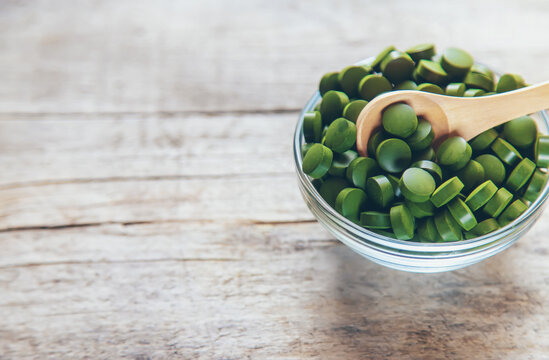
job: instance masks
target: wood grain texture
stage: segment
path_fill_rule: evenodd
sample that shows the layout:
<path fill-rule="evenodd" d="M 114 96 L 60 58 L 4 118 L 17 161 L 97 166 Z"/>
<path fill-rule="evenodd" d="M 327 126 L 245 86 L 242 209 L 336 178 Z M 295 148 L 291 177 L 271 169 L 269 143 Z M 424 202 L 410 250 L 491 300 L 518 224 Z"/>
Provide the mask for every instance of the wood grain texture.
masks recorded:
<path fill-rule="evenodd" d="M 549 78 L 545 63 L 549 50 L 541 45 L 547 27 L 548 4 L 540 1 L 462 1 L 460 7 L 430 2 L 317 1 L 313 3 L 282 1 L 123 1 L 0 2 L 0 69 L 0 241 L 0 359 L 118 359 L 304 359 L 545 359 L 549 353 L 549 252 L 547 215 L 511 249 L 480 264 L 451 273 L 422 275 L 393 271 L 368 262 L 338 242 L 311 217 L 297 189 L 291 153 L 291 138 L 299 109 L 311 93 L 320 74 L 370 54 L 391 42 L 403 47 L 427 40 L 466 47 L 476 56 L 498 67 L 522 73 L 532 82 Z M 483 32 L 477 29 L 478 14 L 482 14 Z"/>

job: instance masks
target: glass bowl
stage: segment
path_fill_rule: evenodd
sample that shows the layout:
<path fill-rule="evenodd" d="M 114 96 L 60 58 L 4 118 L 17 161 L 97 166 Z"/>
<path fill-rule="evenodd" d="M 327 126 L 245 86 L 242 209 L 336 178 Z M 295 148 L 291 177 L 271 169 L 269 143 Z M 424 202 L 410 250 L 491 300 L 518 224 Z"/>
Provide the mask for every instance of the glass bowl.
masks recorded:
<path fill-rule="evenodd" d="M 510 246 L 529 230 L 539 218 L 542 213 L 549 194 L 549 181 L 545 186 L 540 195 L 518 219 L 492 233 L 469 240 L 441 243 L 423 243 L 399 240 L 375 233 L 352 222 L 341 215 L 324 200 L 312 184 L 310 179 L 302 170 L 302 161 L 301 148 L 304 141 L 302 128 L 304 114 L 314 108 L 321 99 L 318 90 L 309 100 L 301 112 L 296 127 L 294 136 L 293 149 L 299 188 L 306 203 L 312 213 L 323 226 L 338 239 L 360 255 L 377 263 L 391 268 L 409 272 L 430 273 L 449 271 L 465 267 L 481 261 L 502 251 Z M 549 133 L 549 116 L 545 110 L 532 115 L 538 124 L 539 131 L 543 133 Z M 357 64 L 367 63 L 373 59 L 369 58 Z"/>

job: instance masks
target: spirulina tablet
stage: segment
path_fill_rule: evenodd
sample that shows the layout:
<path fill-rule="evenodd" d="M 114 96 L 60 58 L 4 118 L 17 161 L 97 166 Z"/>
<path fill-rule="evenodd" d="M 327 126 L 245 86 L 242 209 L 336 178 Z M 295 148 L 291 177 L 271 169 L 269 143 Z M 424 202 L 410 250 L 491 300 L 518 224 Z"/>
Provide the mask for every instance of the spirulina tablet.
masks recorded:
<path fill-rule="evenodd" d="M 411 78 L 412 73 L 414 69 L 414 62 L 410 56 L 406 53 L 394 50 L 390 52 L 382 61 L 380 67 L 382 73 L 387 79 L 393 83 L 399 83 L 403 81 Z"/>
<path fill-rule="evenodd" d="M 485 179 L 490 180 L 497 186 L 502 184 L 506 177 L 506 171 L 505 167 L 498 157 L 490 154 L 484 154 L 473 159 L 483 166 Z"/>
<path fill-rule="evenodd" d="M 344 92 L 331 90 L 325 93 L 320 104 L 320 111 L 322 119 L 324 125 L 329 125 L 332 121 L 341 116 L 344 107 L 348 104 L 349 100 L 348 96 Z"/>
<path fill-rule="evenodd" d="M 438 164 L 432 161 L 428 160 L 421 160 L 413 163 L 412 163 L 411 167 L 414 167 L 422 169 L 426 171 L 432 176 L 435 181 L 435 183 L 439 184 L 442 180 L 443 179 L 443 175 L 442 170 Z"/>
<path fill-rule="evenodd" d="M 447 139 L 440 145 L 437 151 L 437 158 L 440 164 L 447 167 L 452 171 L 456 171 L 462 168 L 467 164 L 470 159 L 472 154 L 472 150 L 469 144 L 463 138 L 458 136 L 454 136 Z"/>
<path fill-rule="evenodd" d="M 308 175 L 313 178 L 320 178 L 326 174 L 330 168 L 333 158 L 333 154 L 331 150 L 325 146 L 317 143 L 310 148 L 303 159 L 302 168 L 304 172 Z"/>
<path fill-rule="evenodd" d="M 322 97 L 327 91 L 333 90 L 337 91 L 341 90 L 341 87 L 338 80 L 338 72 L 329 72 L 324 75 L 321 79 L 319 85 L 319 91 Z"/>
<path fill-rule="evenodd" d="M 520 162 L 523 158 L 519 151 L 508 142 L 501 138 L 498 138 L 492 143 L 491 147 L 492 151 L 496 154 L 499 159 L 507 165 L 514 166 Z"/>
<path fill-rule="evenodd" d="M 444 70 L 452 77 L 457 77 L 464 76 L 470 70 L 473 65 L 473 59 L 471 55 L 467 52 L 461 49 L 455 48 L 448 48 L 443 51 L 441 61 L 441 65 Z"/>
<path fill-rule="evenodd" d="M 434 218 L 434 223 L 438 233 L 441 239 L 445 242 L 453 241 L 457 241 L 462 239 L 462 233 L 460 227 L 446 208 L 437 214 Z"/>
<path fill-rule="evenodd" d="M 369 157 L 370 156 L 375 157 L 376 151 L 378 147 L 383 141 L 388 139 L 389 137 L 384 131 L 380 130 L 378 130 L 371 136 L 367 144 L 367 149 Z"/>
<path fill-rule="evenodd" d="M 488 180 L 483 183 L 474 189 L 465 200 L 466 205 L 473 211 L 476 211 L 486 204 L 496 193 L 498 190 L 497 186 L 490 180 Z"/>
<path fill-rule="evenodd" d="M 451 83 L 446 86 L 445 93 L 446 95 L 453 96 L 462 97 L 464 94 L 466 90 L 466 85 L 463 83 Z"/>
<path fill-rule="evenodd" d="M 434 132 L 431 125 L 427 120 L 423 119 L 419 119 L 416 130 L 414 133 L 405 139 L 412 151 L 417 151 L 426 149 L 430 146 L 434 138 Z"/>
<path fill-rule="evenodd" d="M 357 131 L 354 123 L 343 118 L 338 118 L 331 123 L 327 130 L 326 134 L 325 145 L 335 152 L 341 153 L 347 151 L 355 144 Z"/>
<path fill-rule="evenodd" d="M 543 168 L 547 168 L 549 165 L 549 136 L 541 135 L 543 136 L 539 136 L 535 143 L 534 154 L 536 165 Z"/>
<path fill-rule="evenodd" d="M 395 50 L 396 50 L 394 46 L 391 45 L 382 50 L 376 57 L 372 63 L 370 64 L 372 68 L 376 71 L 380 72 L 380 66 L 383 59 L 390 53 Z"/>
<path fill-rule="evenodd" d="M 464 230 L 469 231 L 477 225 L 477 221 L 474 215 L 470 209 L 462 199 L 456 198 L 448 203 L 447 207 L 450 213 L 454 219 Z"/>
<path fill-rule="evenodd" d="M 370 71 L 363 66 L 358 66 L 354 65 L 352 66 L 348 66 L 341 71 L 338 76 L 338 80 L 341 86 L 342 90 L 346 93 L 348 97 L 353 98 L 357 97 L 358 93 L 358 84 Z"/>
<path fill-rule="evenodd" d="M 406 142 L 400 139 L 394 138 L 390 138 L 380 143 L 376 151 L 376 156 L 378 164 L 385 171 L 392 173 L 397 173 L 402 171 L 407 168 L 410 163 L 412 154 L 410 149 Z"/>
<path fill-rule="evenodd" d="M 413 153 L 412 160 L 414 162 L 425 160 L 434 161 L 436 157 L 436 155 L 435 150 L 431 147 L 429 147 L 424 150 L 417 151 Z"/>
<path fill-rule="evenodd" d="M 419 221 L 417 231 L 419 237 L 421 242 L 435 242 L 439 240 L 439 235 L 435 225 L 433 217 L 429 217 Z"/>
<path fill-rule="evenodd" d="M 363 190 L 355 188 L 346 188 L 341 190 L 336 198 L 335 207 L 336 211 L 337 211 L 345 217 L 354 222 L 357 223 L 359 222 L 359 215 L 361 211 L 365 204 L 367 198 L 366 194 Z"/>
<path fill-rule="evenodd" d="M 370 177 L 375 175 L 379 172 L 379 168 L 376 162 L 373 158 L 367 157 L 357 157 L 351 162 L 347 168 L 346 172 L 346 176 L 347 180 L 351 182 L 355 186 L 359 188 L 365 189 L 366 184 L 366 180 Z"/>
<path fill-rule="evenodd" d="M 501 213 L 497 219 L 498 224 L 502 227 L 508 224 L 516 219 L 523 213 L 527 210 L 528 206 L 523 202 L 518 199 L 512 203 Z"/>
<path fill-rule="evenodd" d="M 448 203 L 460 193 L 464 186 L 458 177 L 454 176 L 439 186 L 433 193 L 431 197 L 431 202 L 438 208 Z"/>
<path fill-rule="evenodd" d="M 417 75 L 415 75 L 421 79 L 419 80 L 425 80 L 422 82 L 427 82 L 435 84 L 443 84 L 447 81 L 448 73 L 443 69 L 439 63 L 429 60 L 420 60 L 416 68 Z"/>
<path fill-rule="evenodd" d="M 536 165 L 529 158 L 525 158 L 521 160 L 511 172 L 505 184 L 505 185 L 511 192 L 516 192 L 522 188 L 528 181 L 530 179 L 536 168 Z"/>
<path fill-rule="evenodd" d="M 418 125 L 418 120 L 415 112 L 411 106 L 403 103 L 396 103 L 398 104 L 393 104 L 384 109 L 382 115 L 382 121 L 383 127 L 388 133 L 402 138 L 406 138 L 413 134 L 416 130 Z"/>
<path fill-rule="evenodd" d="M 524 86 L 524 80 L 519 75 L 513 74 L 505 74 L 500 77 L 496 87 L 496 92 L 501 93 L 518 89 Z"/>
<path fill-rule="evenodd" d="M 431 93 L 443 95 L 444 94 L 444 90 L 443 92 L 442 88 L 435 84 L 429 83 L 422 83 L 415 89 L 419 91 L 429 92 Z"/>
<path fill-rule="evenodd" d="M 356 159 L 358 155 L 354 150 L 348 150 L 342 153 L 333 153 L 333 160 L 330 168 L 327 173 L 333 176 L 338 176 L 342 177 L 345 176 L 347 168 L 348 168 L 352 161 Z"/>
<path fill-rule="evenodd" d="M 471 89 L 466 90 L 463 96 L 466 97 L 476 97 L 485 95 L 486 92 L 482 89 L 475 88 L 471 88 Z"/>
<path fill-rule="evenodd" d="M 431 195 L 436 187 L 435 181 L 429 173 L 423 169 L 411 167 L 404 171 L 400 180 L 399 186 L 405 198 L 413 202 L 424 202 L 429 200 Z"/>
<path fill-rule="evenodd" d="M 365 100 L 355 100 L 348 103 L 343 110 L 342 117 L 346 118 L 348 120 L 354 122 L 352 123 L 356 123 L 357 120 L 359 115 L 362 110 L 367 104 L 368 102 Z"/>
<path fill-rule="evenodd" d="M 492 79 L 488 77 L 483 74 L 473 72 L 469 72 L 466 76 L 463 82 L 465 83 L 467 87 L 472 88 L 476 88 L 481 89 L 487 92 L 490 92 L 494 90 L 494 83 Z"/>
<path fill-rule="evenodd" d="M 394 89 L 395 90 L 417 90 L 417 85 L 414 81 L 410 80 L 405 80 L 397 85 Z"/>
<path fill-rule="evenodd" d="M 422 43 L 424 44 L 419 44 L 412 47 L 406 50 L 406 53 L 411 57 L 413 61 L 417 63 L 419 61 L 424 59 L 429 61 L 435 54 L 435 45 L 431 43 Z"/>
<path fill-rule="evenodd" d="M 320 142 L 323 128 L 323 125 L 320 112 L 316 111 L 311 112 L 304 113 L 303 124 L 303 131 L 304 137 L 306 142 Z"/>
<path fill-rule="evenodd" d="M 478 152 L 486 150 L 495 140 L 498 136 L 498 132 L 492 128 L 478 135 L 469 142 L 471 146 L 473 151 Z"/>
<path fill-rule="evenodd" d="M 331 207 L 335 207 L 335 202 L 338 194 L 343 189 L 351 186 L 348 181 L 343 178 L 337 177 L 329 177 L 323 181 L 320 185 L 318 192 L 322 197 Z"/>
<path fill-rule="evenodd" d="M 368 211 L 360 213 L 360 225 L 367 228 L 374 229 L 390 229 L 391 227 L 390 217 L 388 213 L 385 213 L 377 211 Z"/>
<path fill-rule="evenodd" d="M 537 168 L 532 176 L 526 188 L 523 198 L 528 201 L 532 202 L 536 200 L 539 195 L 544 187 L 548 179 L 548 173 L 544 172 Z"/>
<path fill-rule="evenodd" d="M 392 86 L 388 79 L 381 75 L 373 74 L 365 76 L 360 82 L 358 89 L 361 97 L 366 100 L 369 101 L 376 97 L 378 95 L 382 93 L 387 92 L 392 90 Z"/>
<path fill-rule="evenodd" d="M 470 231 L 478 236 L 480 236 L 485 235 L 494 231 L 498 229 L 499 225 L 496 219 L 490 218 L 489 218 L 477 224 L 477 225 Z"/>
<path fill-rule="evenodd" d="M 532 145 L 536 141 L 537 135 L 537 126 L 535 120 L 529 116 L 524 116 L 511 120 L 505 123 L 503 129 L 503 137 L 512 145 L 516 147 L 524 147 Z"/>
<path fill-rule="evenodd" d="M 390 215 L 391 225 L 395 235 L 397 239 L 404 240 L 409 240 L 413 238 L 414 234 L 415 226 L 415 222 L 414 218 L 408 209 L 404 204 L 394 205 L 390 210 Z"/>
<path fill-rule="evenodd" d="M 370 200 L 374 202 L 381 208 L 385 208 L 393 201 L 394 197 L 394 191 L 393 187 L 391 183 L 387 177 L 383 175 L 378 175 L 368 178 L 366 185 L 366 191 L 368 195 Z"/>
<path fill-rule="evenodd" d="M 502 187 L 496 193 L 484 206 L 482 210 L 487 215 L 494 218 L 498 217 L 500 213 L 504 210 L 511 201 L 513 196 L 508 190 Z"/>
<path fill-rule="evenodd" d="M 456 174 L 464 184 L 463 192 L 467 193 L 474 188 L 481 184 L 485 180 L 484 169 L 482 165 L 478 162 L 474 160 L 470 160 L 465 167 L 458 171 Z"/>
<path fill-rule="evenodd" d="M 433 216 L 435 211 L 435 207 L 433 205 L 430 201 L 420 202 L 422 203 L 414 202 L 413 202 L 407 199 L 405 199 L 405 203 L 408 208 L 412 214 L 415 218 L 422 218 L 430 216 Z"/>

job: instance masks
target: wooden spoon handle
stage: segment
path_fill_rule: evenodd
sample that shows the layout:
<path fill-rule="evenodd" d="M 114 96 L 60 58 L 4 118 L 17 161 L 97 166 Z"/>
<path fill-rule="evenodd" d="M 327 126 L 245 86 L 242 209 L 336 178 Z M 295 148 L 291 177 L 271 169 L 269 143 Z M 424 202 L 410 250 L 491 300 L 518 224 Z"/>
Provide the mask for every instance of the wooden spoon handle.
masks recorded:
<path fill-rule="evenodd" d="M 512 119 L 549 108 L 549 81 L 539 84 L 500 94 L 483 97 L 471 98 L 459 98 L 453 97 L 437 98 L 437 102 L 448 116 L 449 130 L 450 134 L 456 134 L 461 136 L 468 140 L 482 132 Z"/>

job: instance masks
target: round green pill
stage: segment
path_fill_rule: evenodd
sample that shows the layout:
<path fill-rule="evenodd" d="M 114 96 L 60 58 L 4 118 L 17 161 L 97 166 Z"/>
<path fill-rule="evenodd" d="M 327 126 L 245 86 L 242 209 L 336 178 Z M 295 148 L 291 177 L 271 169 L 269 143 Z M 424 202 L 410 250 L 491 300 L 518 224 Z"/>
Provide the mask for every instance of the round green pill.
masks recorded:
<path fill-rule="evenodd" d="M 404 171 L 400 180 L 399 185 L 403 195 L 407 199 L 413 202 L 424 202 L 429 200 L 436 187 L 435 181 L 429 173 L 422 169 L 413 167 Z"/>
<path fill-rule="evenodd" d="M 390 229 L 391 227 L 390 214 L 376 211 L 367 211 L 360 214 L 360 225 L 367 228 L 374 229 Z"/>
<path fill-rule="evenodd" d="M 388 139 L 389 138 L 387 134 L 383 131 L 379 130 L 372 134 L 367 144 L 367 150 L 369 155 L 371 156 L 375 156 L 377 148 L 383 141 Z"/>
<path fill-rule="evenodd" d="M 470 194 L 465 200 L 466 205 L 473 211 L 476 211 L 486 204 L 496 193 L 498 190 L 497 186 L 490 180 L 488 180 L 483 183 L 474 189 Z"/>
<path fill-rule="evenodd" d="M 331 90 L 325 93 L 320 104 L 320 111 L 322 119 L 324 125 L 329 125 L 332 121 L 341 116 L 342 113 L 345 106 L 348 104 L 349 100 L 348 96 L 343 92 Z"/>
<path fill-rule="evenodd" d="M 420 202 L 422 203 L 414 202 L 413 202 L 407 199 L 405 199 L 405 203 L 408 208 L 414 217 L 419 219 L 420 218 L 428 217 L 429 216 L 433 216 L 434 214 L 435 209 L 433 205 L 430 201 Z"/>
<path fill-rule="evenodd" d="M 383 175 L 379 175 L 368 178 L 366 185 L 366 191 L 370 200 L 374 202 L 378 206 L 381 208 L 385 208 L 391 204 L 394 199 L 394 190 L 393 186 L 387 177 Z"/>
<path fill-rule="evenodd" d="M 365 100 L 355 100 L 348 103 L 343 110 L 342 116 L 348 120 L 354 122 L 352 123 L 356 123 L 357 120 L 359 115 L 362 110 L 367 104 L 368 102 Z"/>
<path fill-rule="evenodd" d="M 549 136 L 545 136 L 541 135 L 543 136 L 539 136 L 535 143 L 534 152 L 534 156 L 536 161 L 536 165 L 543 168 L 547 168 L 549 165 Z"/>
<path fill-rule="evenodd" d="M 305 156 L 308 151 L 314 144 L 315 143 L 306 143 L 301 146 L 301 150 L 302 158 Z"/>
<path fill-rule="evenodd" d="M 447 207 L 450 213 L 454 219 L 464 230 L 468 231 L 472 229 L 477 225 L 477 221 L 474 215 L 470 209 L 462 199 L 456 198 L 448 203 Z"/>
<path fill-rule="evenodd" d="M 395 47 L 391 45 L 392 46 L 389 46 L 384 49 L 379 53 L 371 64 L 371 66 L 374 70 L 379 72 L 381 63 L 386 56 L 393 51 L 396 50 Z"/>
<path fill-rule="evenodd" d="M 411 167 L 419 168 L 424 170 L 428 172 L 433 178 L 434 179 L 436 184 L 440 184 L 442 181 L 443 177 L 442 170 L 438 164 L 432 161 L 428 160 L 422 160 L 412 163 Z"/>
<path fill-rule="evenodd" d="M 500 78 L 497 84 L 496 89 L 496 93 L 501 93 L 518 89 L 524 86 L 524 81 L 521 76 L 514 74 L 503 74 Z"/>
<path fill-rule="evenodd" d="M 481 164 L 484 170 L 484 176 L 486 180 L 491 180 L 496 186 L 500 186 L 506 178 L 506 171 L 505 167 L 501 161 L 496 156 L 489 154 L 484 154 L 475 158 L 474 160 Z"/>
<path fill-rule="evenodd" d="M 459 179 L 459 178 L 454 176 L 439 186 L 433 193 L 431 197 L 431 202 L 438 208 L 446 204 L 456 197 L 464 187 L 463 183 Z"/>
<path fill-rule="evenodd" d="M 447 85 L 445 90 L 445 94 L 449 96 L 453 96 L 462 97 L 464 94 L 466 90 L 466 85 L 463 83 L 451 83 Z"/>
<path fill-rule="evenodd" d="M 467 52 L 461 49 L 456 48 L 448 48 L 443 51 L 441 59 L 441 65 L 444 70 L 453 77 L 460 77 L 466 75 L 473 65 L 473 59 L 471 55 Z"/>
<path fill-rule="evenodd" d="M 370 177 L 375 175 L 378 173 L 379 169 L 375 160 L 369 157 L 357 157 L 351 162 L 347 168 L 346 172 L 346 176 L 347 180 L 351 182 L 355 186 L 359 188 L 365 189 L 366 185 L 366 180 Z"/>
<path fill-rule="evenodd" d="M 424 150 L 422 150 L 414 152 L 412 158 L 413 162 L 415 162 L 425 160 L 433 161 L 436 159 L 436 155 L 435 150 L 431 147 L 429 147 Z"/>
<path fill-rule="evenodd" d="M 357 97 L 358 93 L 358 84 L 365 76 L 369 74 L 370 70 L 362 66 L 354 66 L 348 66 L 341 71 L 338 76 L 338 80 L 344 92 L 351 98 Z"/>
<path fill-rule="evenodd" d="M 342 153 L 348 150 L 355 144 L 357 131 L 356 127 L 354 123 L 343 118 L 338 118 L 331 123 L 328 128 L 326 134 L 325 145 L 329 148 L 335 152 Z"/>
<path fill-rule="evenodd" d="M 519 162 L 519 163 L 512 171 L 506 181 L 505 186 L 512 192 L 516 192 L 520 189 L 526 184 L 533 174 L 536 168 L 536 166 L 529 158 L 525 158 Z"/>
<path fill-rule="evenodd" d="M 366 100 L 369 101 L 378 95 L 382 93 L 387 92 L 392 90 L 392 86 L 388 79 L 381 75 L 373 74 L 365 76 L 360 82 L 358 89 L 361 97 Z"/>
<path fill-rule="evenodd" d="M 512 120 L 505 123 L 503 129 L 503 136 L 508 142 L 514 146 L 519 147 L 524 147 L 532 145 L 536 141 L 537 135 L 537 126 L 535 120 L 529 116 L 523 116 Z"/>
<path fill-rule="evenodd" d="M 391 173 L 398 173 L 407 168 L 410 163 L 412 154 L 410 149 L 406 142 L 400 139 L 394 138 L 390 138 L 380 143 L 376 150 L 376 156 L 379 166 L 384 170 Z"/>
<path fill-rule="evenodd" d="M 494 74 L 492 70 L 491 70 L 487 67 L 481 64 L 473 64 L 473 65 L 471 68 L 471 72 L 482 74 L 490 79 L 494 80 Z"/>
<path fill-rule="evenodd" d="M 307 112 L 304 114 L 303 127 L 303 131 L 304 137 L 306 142 L 320 142 L 323 128 L 323 125 L 320 112 L 316 111 L 311 112 Z"/>
<path fill-rule="evenodd" d="M 414 81 L 410 80 L 406 80 L 404 81 L 399 83 L 394 89 L 395 90 L 417 90 L 417 85 Z"/>
<path fill-rule="evenodd" d="M 434 218 L 434 223 L 438 233 L 443 242 L 447 242 L 454 241 L 458 241 L 462 239 L 462 232 L 460 227 L 446 208 L 445 210 L 439 212 Z"/>
<path fill-rule="evenodd" d="M 478 135 L 470 141 L 470 145 L 473 151 L 478 152 L 483 151 L 489 148 L 489 147 L 498 136 L 498 132 L 494 129 L 490 129 Z"/>
<path fill-rule="evenodd" d="M 353 160 L 354 160 L 359 156 L 356 152 L 352 150 L 348 150 L 342 153 L 334 153 L 332 163 L 330 168 L 327 173 L 333 176 L 337 176 L 344 177 L 348 168 Z"/>
<path fill-rule="evenodd" d="M 536 200 L 544 187 L 548 179 L 548 174 L 544 172 L 537 168 L 532 176 L 532 177 L 526 188 L 523 198 L 528 201 L 532 202 Z"/>
<path fill-rule="evenodd" d="M 398 104 L 393 104 L 384 109 L 382 115 L 382 123 L 383 127 L 388 133 L 401 138 L 406 138 L 413 134 L 416 130 L 418 126 L 418 119 L 412 107 L 403 103 L 396 103 Z"/>
<path fill-rule="evenodd" d="M 343 189 L 352 186 L 345 179 L 338 177 L 329 177 L 321 183 L 318 192 L 322 197 L 331 207 L 335 207 L 335 202 L 338 195 Z"/>
<path fill-rule="evenodd" d="M 510 223 L 519 217 L 523 213 L 527 210 L 528 206 L 523 202 L 518 199 L 512 203 L 501 213 L 497 219 L 498 224 L 502 227 Z"/>
<path fill-rule="evenodd" d="M 441 165 L 446 166 L 449 170 L 456 171 L 464 167 L 469 161 L 472 154 L 472 150 L 470 146 L 464 138 L 457 136 L 446 139 L 440 146 L 436 153 L 438 161 Z"/>
<path fill-rule="evenodd" d="M 466 76 L 463 82 L 465 83 L 468 88 L 476 88 L 481 89 L 487 92 L 490 92 L 494 90 L 494 83 L 492 78 L 488 77 L 483 74 L 470 71 Z"/>
<path fill-rule="evenodd" d="M 429 61 L 435 54 L 435 48 L 434 44 L 430 43 L 422 43 L 424 44 L 419 44 L 412 47 L 406 50 L 406 52 L 411 58 L 415 62 L 417 62 L 424 59 Z"/>
<path fill-rule="evenodd" d="M 402 193 L 400 187 L 399 188 L 399 183 L 400 179 L 397 177 L 391 174 L 386 173 L 388 174 L 384 175 L 388 178 L 392 186 L 393 186 L 394 194 L 396 198 L 400 198 L 402 197 Z"/>
<path fill-rule="evenodd" d="M 303 159 L 302 168 L 304 172 L 308 175 L 313 178 L 320 178 L 326 174 L 330 168 L 333 158 L 333 154 L 331 150 L 325 146 L 317 143 L 312 146 L 307 152 Z"/>
<path fill-rule="evenodd" d="M 434 133 L 431 124 L 427 120 L 423 119 L 419 119 L 416 130 L 413 134 L 406 138 L 405 140 L 413 151 L 417 151 L 426 149 L 430 146 L 434 138 Z"/>
<path fill-rule="evenodd" d="M 447 81 L 448 73 L 443 69 L 439 63 L 429 60 L 420 60 L 417 66 L 415 71 L 417 76 L 422 82 L 426 82 L 436 84 L 443 84 Z"/>
<path fill-rule="evenodd" d="M 485 179 L 484 169 L 482 165 L 478 162 L 474 160 L 470 160 L 465 167 L 458 171 L 456 174 L 464 184 L 464 188 L 463 191 L 467 193 L 482 183 Z"/>
<path fill-rule="evenodd" d="M 335 209 L 341 214 L 348 219 L 356 223 L 360 222 L 359 221 L 359 215 L 361 211 L 365 204 L 367 198 L 366 194 L 363 190 L 355 188 L 345 188 L 337 195 L 335 205 Z"/>
<path fill-rule="evenodd" d="M 490 218 L 481 222 L 471 230 L 472 233 L 477 235 L 478 236 L 482 236 L 492 232 L 498 229 L 499 229 L 499 225 L 496 219 Z"/>
<path fill-rule="evenodd" d="M 487 215 L 494 218 L 498 217 L 511 201 L 513 196 L 508 190 L 502 187 L 495 194 L 484 206 L 482 210 Z"/>
<path fill-rule="evenodd" d="M 404 240 L 409 240 L 413 238 L 414 234 L 415 226 L 415 222 L 414 218 L 408 209 L 403 203 L 398 205 L 394 206 L 390 209 L 390 215 L 391 225 L 395 235 L 397 239 Z"/>
<path fill-rule="evenodd" d="M 419 91 L 429 92 L 431 93 L 443 95 L 444 94 L 444 90 L 443 92 L 442 88 L 435 84 L 429 83 L 422 83 L 415 89 Z"/>
<path fill-rule="evenodd" d="M 433 217 L 429 217 L 419 221 L 417 232 L 421 242 L 436 242 L 441 239 L 439 239 L 439 235 L 435 225 Z"/>
<path fill-rule="evenodd" d="M 322 77 L 319 84 L 319 91 L 322 97 L 327 91 L 333 90 L 337 91 L 341 90 L 341 87 L 338 80 L 338 72 L 329 72 L 322 76 Z"/>
<path fill-rule="evenodd" d="M 497 138 L 492 144 L 491 147 L 492 151 L 496 154 L 498 158 L 506 164 L 512 166 L 514 166 L 520 162 L 523 158 L 521 154 L 508 142 L 501 138 Z"/>
<path fill-rule="evenodd" d="M 463 96 L 466 97 L 474 97 L 486 95 L 484 94 L 486 93 L 483 89 L 473 88 L 471 89 L 466 90 Z"/>
<path fill-rule="evenodd" d="M 406 53 L 395 50 L 389 53 L 382 61 L 380 67 L 382 74 L 390 81 L 395 84 L 411 78 L 412 73 L 414 69 L 414 62 L 410 56 Z"/>

